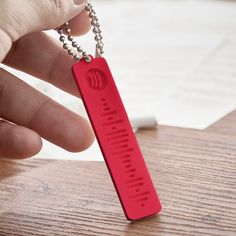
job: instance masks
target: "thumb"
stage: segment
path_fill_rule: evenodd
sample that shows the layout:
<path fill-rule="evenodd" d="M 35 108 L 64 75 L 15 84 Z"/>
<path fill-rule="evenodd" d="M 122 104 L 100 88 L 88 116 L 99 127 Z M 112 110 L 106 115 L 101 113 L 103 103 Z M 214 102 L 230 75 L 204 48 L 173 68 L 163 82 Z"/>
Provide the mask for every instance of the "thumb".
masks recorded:
<path fill-rule="evenodd" d="M 82 11 L 86 3 L 85 0 L 35 0 L 2 0 L 1 4 L 0 15 L 0 28 L 6 32 L 10 37 L 14 41 L 26 34 L 31 32 L 48 29 L 56 28 L 77 15 Z"/>
<path fill-rule="evenodd" d="M 20 0 L 1 0 L 0 15 L 0 60 L 10 48 L 12 43 L 21 37 L 27 34 L 32 32 L 55 28 L 61 25 L 67 21 L 73 18 L 77 15 L 84 9 L 87 0 Z"/>

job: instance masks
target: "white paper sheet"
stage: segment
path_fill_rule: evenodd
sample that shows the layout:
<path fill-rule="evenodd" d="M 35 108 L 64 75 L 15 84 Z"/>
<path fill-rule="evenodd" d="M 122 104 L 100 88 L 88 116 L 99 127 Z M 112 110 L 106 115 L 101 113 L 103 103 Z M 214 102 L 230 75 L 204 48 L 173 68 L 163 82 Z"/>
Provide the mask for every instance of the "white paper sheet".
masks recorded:
<path fill-rule="evenodd" d="M 34 158 L 47 159 L 51 159 L 68 160 L 72 160 L 91 161 L 102 161 L 104 160 L 98 144 L 96 140 L 91 147 L 89 149 L 79 153 L 70 153 L 59 147 L 58 147 L 51 143 L 45 140 L 43 140 L 43 147 L 40 153 L 35 156 Z"/>
<path fill-rule="evenodd" d="M 236 35 L 236 28 L 234 23 L 236 19 L 236 3 L 228 2 L 200 0 L 194 1 L 168 1 L 122 1 L 111 3 L 106 1 L 105 5 L 97 4 L 98 8 L 98 12 L 102 17 L 104 28 L 104 34 L 106 46 L 106 56 L 110 63 L 111 67 L 129 114 L 135 116 L 155 111 L 160 117 L 166 99 L 180 84 L 185 82 L 188 77 L 198 66 L 203 64 L 217 49 L 227 35 Z M 196 120 L 192 120 L 191 126 L 196 128 Z M 106 24 L 111 21 L 113 24 Z"/>
<path fill-rule="evenodd" d="M 200 129 L 204 129 L 218 120 L 236 108 L 236 40 L 232 39 L 226 38 L 215 50 L 209 57 L 187 76 L 184 82 L 179 85 L 165 100 L 162 107 L 159 110 L 159 123 L 167 125 Z"/>

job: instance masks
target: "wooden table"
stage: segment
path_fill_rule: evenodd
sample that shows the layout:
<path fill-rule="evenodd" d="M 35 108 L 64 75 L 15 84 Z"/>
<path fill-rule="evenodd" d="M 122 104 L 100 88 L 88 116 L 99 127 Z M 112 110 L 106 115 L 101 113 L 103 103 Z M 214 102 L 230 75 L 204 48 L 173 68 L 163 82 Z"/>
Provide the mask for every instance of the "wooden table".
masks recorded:
<path fill-rule="evenodd" d="M 164 235 L 210 236 L 217 235 L 221 236 L 236 235 L 236 112 L 233 112 L 222 120 L 204 131 L 200 131 L 160 126 L 158 130 L 150 130 L 140 131 L 137 136 L 145 157 L 155 185 L 163 205 L 163 209 L 159 216 L 133 223 L 126 221 L 104 163 L 100 162 L 56 161 L 47 161 L 32 159 L 21 161 L 0 161 L 0 235 L 119 235 L 155 235 L 159 236 Z"/>

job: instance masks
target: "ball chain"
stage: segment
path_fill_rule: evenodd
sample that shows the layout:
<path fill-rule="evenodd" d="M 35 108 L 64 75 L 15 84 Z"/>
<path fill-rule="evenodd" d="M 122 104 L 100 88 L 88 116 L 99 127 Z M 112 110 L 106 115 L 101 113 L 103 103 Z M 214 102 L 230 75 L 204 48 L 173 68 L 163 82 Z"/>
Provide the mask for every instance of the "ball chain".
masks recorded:
<path fill-rule="evenodd" d="M 78 43 L 71 34 L 71 29 L 69 28 L 69 24 L 67 21 L 63 26 L 59 27 L 58 32 L 60 36 L 59 39 L 63 44 L 63 48 L 66 50 L 69 55 L 74 57 L 75 60 L 80 60 L 84 58 L 86 62 L 90 62 L 92 58 L 88 55 L 86 51 L 81 48 L 82 47 L 78 45 Z M 89 17 L 91 20 L 92 30 L 95 35 L 94 39 L 96 42 L 96 57 L 101 57 L 104 52 L 103 48 L 104 46 L 102 39 L 103 39 L 101 32 L 102 34 L 102 32 L 100 28 L 100 23 L 99 25 L 98 19 L 91 3 L 87 3 L 85 7 L 85 9 L 88 13 Z"/>

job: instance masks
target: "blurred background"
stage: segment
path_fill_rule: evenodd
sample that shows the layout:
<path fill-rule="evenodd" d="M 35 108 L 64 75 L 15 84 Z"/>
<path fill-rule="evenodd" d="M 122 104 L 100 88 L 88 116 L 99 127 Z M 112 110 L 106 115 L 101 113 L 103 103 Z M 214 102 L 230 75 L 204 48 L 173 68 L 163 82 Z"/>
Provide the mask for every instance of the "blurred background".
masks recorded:
<path fill-rule="evenodd" d="M 130 117 L 140 117 L 141 115 L 158 117 L 158 122 L 162 124 L 187 128 L 205 129 L 231 111 L 235 109 L 236 103 L 236 1 L 200 0 L 147 0 L 143 1 L 133 0 L 93 0 L 92 2 L 99 18 L 104 37 L 105 51 L 104 57 L 106 57 L 121 94 Z M 54 87 L 20 72 L 14 71 L 20 77 L 74 111 L 86 114 L 81 101 L 59 90 Z M 39 156 L 51 156 L 56 153 L 67 158 L 75 157 L 50 144 L 46 144 L 43 150 Z M 82 37 L 78 38 L 78 42 L 92 54 L 95 46 L 92 32 Z M 58 39 L 57 32 L 50 31 L 50 35 Z M 97 155 L 94 159 L 99 160 L 101 156 Z M 95 148 L 90 150 L 98 150 L 95 143 Z"/>

